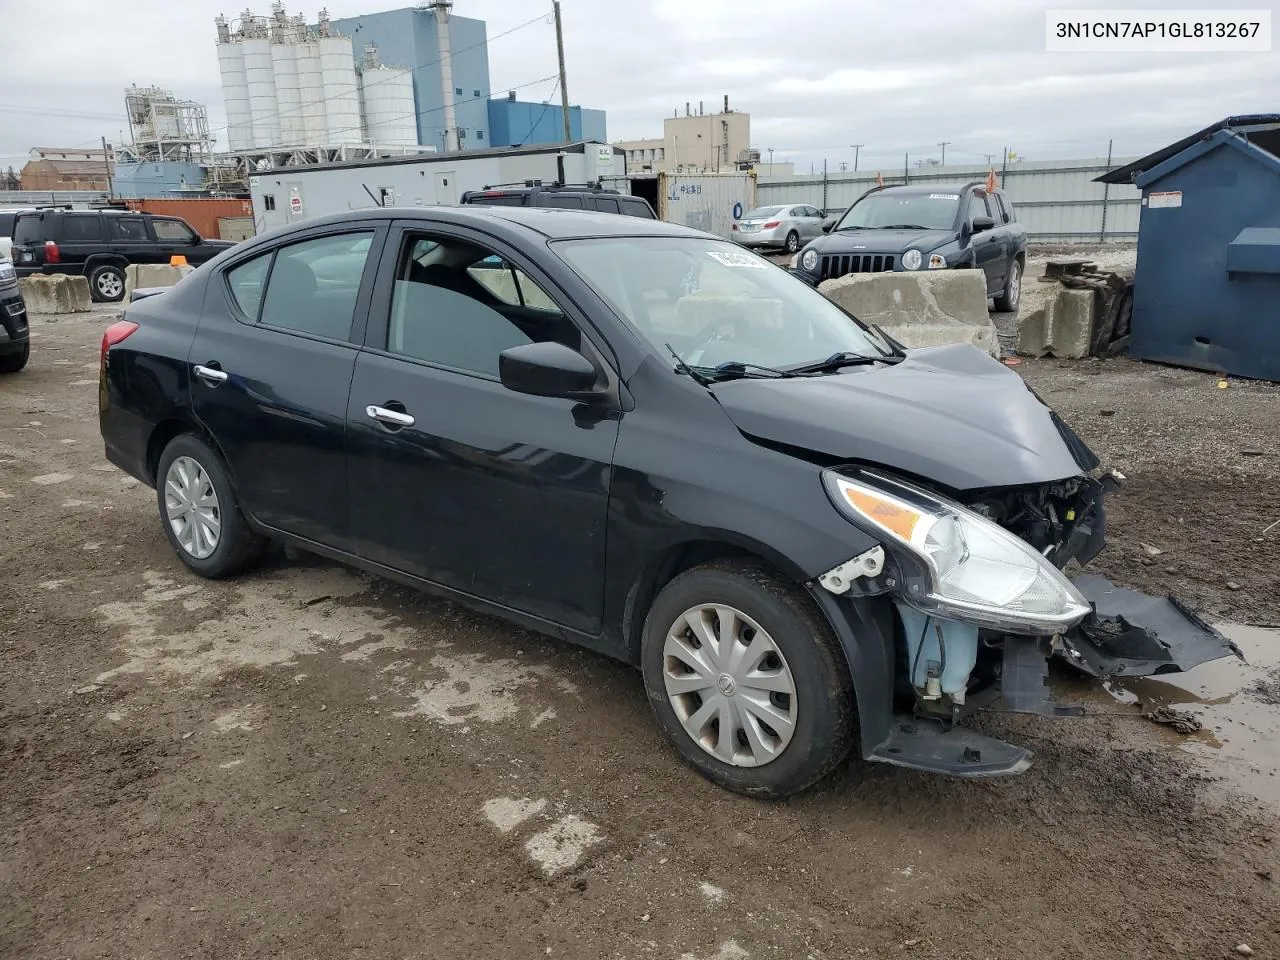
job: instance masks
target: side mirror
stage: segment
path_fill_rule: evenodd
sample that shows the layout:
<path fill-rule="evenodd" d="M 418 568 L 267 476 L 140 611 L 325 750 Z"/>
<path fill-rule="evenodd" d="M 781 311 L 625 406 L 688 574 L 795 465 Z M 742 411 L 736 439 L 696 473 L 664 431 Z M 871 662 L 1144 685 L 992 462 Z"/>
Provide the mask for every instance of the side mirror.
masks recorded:
<path fill-rule="evenodd" d="M 829 233 L 834 227 L 838 218 L 834 216 L 827 217 L 822 221 L 821 228 L 823 233 Z"/>
<path fill-rule="evenodd" d="M 515 392 L 536 396 L 585 400 L 592 399 L 599 395 L 595 388 L 598 377 L 597 369 L 586 357 L 561 343 L 553 342 L 540 342 L 511 347 L 499 354 L 499 371 L 501 382 L 506 388 Z"/>
<path fill-rule="evenodd" d="M 974 217 L 972 223 L 972 232 L 975 234 L 994 228 L 995 224 L 994 218 L 987 216 Z"/>

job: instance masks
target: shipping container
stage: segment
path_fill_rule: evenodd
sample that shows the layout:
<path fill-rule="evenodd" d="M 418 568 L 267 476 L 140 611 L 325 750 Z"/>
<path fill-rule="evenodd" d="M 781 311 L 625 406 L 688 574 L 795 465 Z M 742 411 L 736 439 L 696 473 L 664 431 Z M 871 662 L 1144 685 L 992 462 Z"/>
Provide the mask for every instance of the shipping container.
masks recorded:
<path fill-rule="evenodd" d="M 603 186 L 645 198 L 651 204 L 660 219 L 698 229 L 728 239 L 730 235 L 733 220 L 756 205 L 756 176 L 754 172 L 735 172 L 721 173 L 660 173 L 648 176 L 617 177 L 606 180 Z"/>
<path fill-rule="evenodd" d="M 379 206 L 420 206 L 458 203 L 464 192 L 499 185 L 521 185 L 530 180 L 576 184 L 594 183 L 616 178 L 625 171 L 625 152 L 616 147 L 588 141 L 574 144 L 414 155 L 408 157 L 282 168 L 250 176 L 250 189 L 257 232 L 316 217 Z"/>
<path fill-rule="evenodd" d="M 160 216 L 178 217 L 185 221 L 202 237 L 208 239 L 228 239 L 220 234 L 219 221 L 225 218 L 252 217 L 252 208 L 248 200 L 227 198 L 147 198 L 123 201 L 128 209 Z"/>

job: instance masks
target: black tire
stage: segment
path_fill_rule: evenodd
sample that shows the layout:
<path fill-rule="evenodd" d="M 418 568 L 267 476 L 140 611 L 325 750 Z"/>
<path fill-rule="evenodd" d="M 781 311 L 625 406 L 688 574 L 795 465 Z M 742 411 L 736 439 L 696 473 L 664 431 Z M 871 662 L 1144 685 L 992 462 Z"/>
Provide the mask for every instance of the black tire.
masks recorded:
<path fill-rule="evenodd" d="M 156 476 L 157 505 L 163 530 L 175 552 L 188 568 L 200 576 L 209 579 L 221 579 L 243 572 L 259 559 L 266 541 L 249 527 L 238 505 L 238 500 L 221 458 L 200 438 L 193 434 L 182 434 L 170 441 L 159 458 Z M 170 467 L 178 457 L 187 457 L 195 461 L 208 477 L 216 496 L 221 529 L 216 547 L 207 558 L 196 557 L 181 545 L 167 517 L 166 504 L 166 477 Z"/>
<path fill-rule="evenodd" d="M 686 762 L 718 785 L 744 795 L 775 799 L 797 793 L 817 783 L 846 758 L 855 740 L 855 708 L 852 683 L 844 654 L 820 612 L 802 590 L 758 564 L 746 561 L 723 561 L 691 569 L 677 576 L 658 594 L 647 615 L 642 641 L 641 668 L 649 701 L 659 725 Z M 758 766 L 736 766 L 712 756 L 686 732 L 666 692 L 664 681 L 664 646 L 669 628 L 690 608 L 705 603 L 725 603 L 747 615 L 769 634 L 790 668 L 796 693 L 796 721 L 793 736 L 777 758 Z"/>
<path fill-rule="evenodd" d="M 795 231 L 791 231 L 787 236 L 785 240 L 785 252 L 792 254 L 797 253 L 800 247 L 799 236 Z"/>
<path fill-rule="evenodd" d="M 124 298 L 126 280 L 124 271 L 118 266 L 113 264 L 105 264 L 95 267 L 90 273 L 88 279 L 91 297 L 96 302 L 118 302 Z"/>
<path fill-rule="evenodd" d="M 994 305 L 996 310 L 1002 312 L 1013 312 L 1017 311 L 1020 300 L 1023 267 L 1021 262 L 1016 256 L 1011 263 L 1003 291 L 995 299 Z"/>
<path fill-rule="evenodd" d="M 30 355 L 30 344 L 26 343 L 19 352 L 0 355 L 0 374 L 10 374 L 19 372 L 26 366 Z"/>

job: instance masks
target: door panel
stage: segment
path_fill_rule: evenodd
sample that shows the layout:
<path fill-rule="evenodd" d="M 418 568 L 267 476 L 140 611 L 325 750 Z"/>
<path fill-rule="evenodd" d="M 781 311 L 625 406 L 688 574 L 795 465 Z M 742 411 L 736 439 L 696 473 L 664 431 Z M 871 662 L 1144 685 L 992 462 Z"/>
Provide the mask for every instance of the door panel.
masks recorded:
<path fill-rule="evenodd" d="M 1004 280 L 1005 248 L 1001 226 L 997 218 L 996 226 L 989 230 L 969 235 L 974 252 L 976 266 L 984 271 L 988 295 L 994 295 L 1002 288 Z M 979 215 L 992 216 L 987 205 L 985 195 L 975 194 L 970 197 L 968 218 L 971 225 L 974 217 Z"/>
<path fill-rule="evenodd" d="M 617 422 L 580 420 L 572 402 L 514 394 L 495 381 L 367 351 L 357 359 L 347 414 L 351 525 L 361 557 L 577 630 L 598 633 L 602 608 L 606 513 Z M 397 427 L 370 418 L 369 405 L 398 410 L 414 419 L 413 426 Z"/>
<path fill-rule="evenodd" d="M 210 280 L 204 313 L 189 355 L 194 374 L 191 385 L 193 410 L 228 462 L 242 505 L 261 523 L 350 553 L 344 440 L 347 400 L 358 348 L 354 340 L 363 336 L 368 297 L 386 228 L 346 231 L 330 229 L 240 261 Z"/>

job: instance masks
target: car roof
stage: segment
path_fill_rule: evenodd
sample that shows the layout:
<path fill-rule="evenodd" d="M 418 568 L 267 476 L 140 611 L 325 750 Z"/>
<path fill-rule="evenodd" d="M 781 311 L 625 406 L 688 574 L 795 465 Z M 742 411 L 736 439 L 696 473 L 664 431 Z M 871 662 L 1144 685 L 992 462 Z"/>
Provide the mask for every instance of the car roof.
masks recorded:
<path fill-rule="evenodd" d="M 906 192 L 924 194 L 938 193 L 959 194 L 970 188 L 980 188 L 985 190 L 985 184 L 980 181 L 970 181 L 966 182 L 888 185 L 876 192 Z"/>
<path fill-rule="evenodd" d="M 659 236 L 721 239 L 700 231 L 659 220 L 582 210 L 535 207 L 493 206 L 473 205 L 411 207 L 356 211 L 312 219 L 293 225 L 300 229 L 335 224 L 396 220 L 416 220 L 444 222 L 484 229 L 516 227 L 552 239 Z"/>

